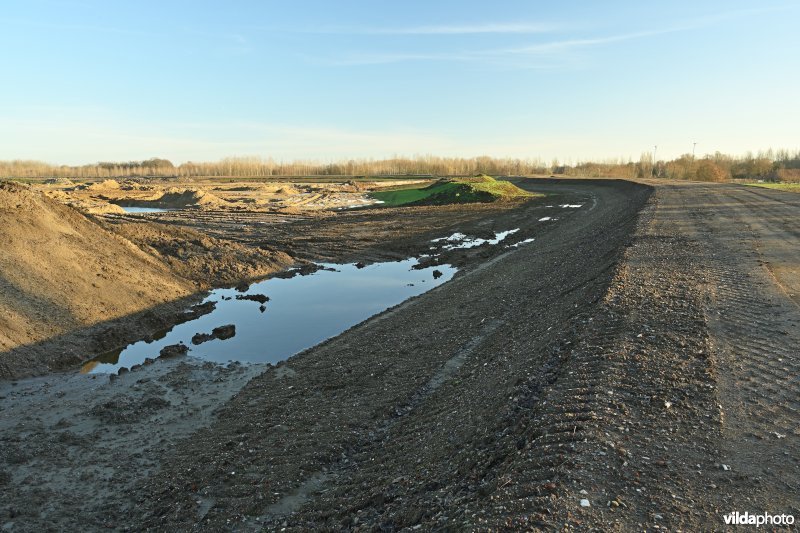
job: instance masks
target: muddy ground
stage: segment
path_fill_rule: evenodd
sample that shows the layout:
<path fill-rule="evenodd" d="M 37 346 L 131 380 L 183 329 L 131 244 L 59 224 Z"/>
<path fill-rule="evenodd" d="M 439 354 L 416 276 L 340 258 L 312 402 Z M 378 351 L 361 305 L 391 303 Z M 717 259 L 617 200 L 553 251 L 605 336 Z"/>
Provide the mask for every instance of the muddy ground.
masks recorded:
<path fill-rule="evenodd" d="M 524 204 L 468 208 L 419 208 L 306 214 L 199 211 L 200 217 L 177 213 L 107 217 L 110 227 L 149 219 L 251 247 L 263 247 L 304 259 L 374 260 L 425 252 L 429 239 L 457 230 L 474 235 L 520 227 L 513 239 L 536 238 L 530 246 L 453 251 L 446 259 L 463 267 L 458 277 L 275 367 L 221 369 L 189 360 L 153 364 L 115 379 L 53 376 L 1 385 L 0 526 L 22 531 L 79 529 L 158 530 L 441 530 L 502 529 L 695 530 L 723 529 L 722 514 L 734 511 L 800 514 L 800 438 L 797 376 L 800 372 L 798 196 L 725 185 L 675 184 L 642 185 L 615 181 L 524 181 L 520 185 L 561 195 Z M 562 201 L 586 206 L 575 211 L 553 207 Z M 551 224 L 539 220 L 558 211 L 560 220 Z"/>

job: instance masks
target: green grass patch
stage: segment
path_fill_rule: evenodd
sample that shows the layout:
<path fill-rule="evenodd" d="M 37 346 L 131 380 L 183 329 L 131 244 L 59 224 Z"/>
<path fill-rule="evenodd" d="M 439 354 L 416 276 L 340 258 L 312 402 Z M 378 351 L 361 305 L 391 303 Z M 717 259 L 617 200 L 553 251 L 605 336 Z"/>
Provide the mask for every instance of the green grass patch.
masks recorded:
<path fill-rule="evenodd" d="M 416 205 L 439 205 L 463 203 L 490 202 L 517 199 L 530 198 L 543 195 L 528 192 L 507 181 L 500 181 L 488 176 L 482 175 L 472 178 L 443 179 L 421 188 L 406 188 L 370 193 L 372 198 L 382 201 L 387 206 Z"/>
<path fill-rule="evenodd" d="M 800 183 L 747 183 L 744 185 L 766 188 L 786 191 L 800 193 Z"/>

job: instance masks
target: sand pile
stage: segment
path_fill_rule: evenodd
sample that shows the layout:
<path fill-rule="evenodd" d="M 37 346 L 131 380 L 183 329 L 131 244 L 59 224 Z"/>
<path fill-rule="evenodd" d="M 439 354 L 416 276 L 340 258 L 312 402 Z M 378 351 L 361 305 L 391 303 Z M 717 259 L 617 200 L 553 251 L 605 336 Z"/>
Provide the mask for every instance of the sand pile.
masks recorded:
<path fill-rule="evenodd" d="M 0 181 L 0 329 L 0 376 L 18 370 L 13 368 L 25 354 L 7 352 L 25 345 L 32 350 L 37 343 L 96 324 L 147 309 L 157 304 L 178 299 L 189 294 L 192 289 L 191 283 L 174 275 L 162 261 L 147 254 L 127 240 L 104 229 L 75 210 L 24 186 Z M 64 354 L 52 353 L 47 362 L 57 364 Z"/>
<path fill-rule="evenodd" d="M 86 214 L 98 215 L 113 214 L 125 214 L 124 209 L 118 205 L 105 201 L 104 197 L 80 199 L 70 195 L 61 190 L 44 190 L 43 194 L 68 206 L 78 210 Z"/>
<path fill-rule="evenodd" d="M 121 186 L 117 181 L 110 179 L 98 183 L 94 183 L 86 187 L 87 190 L 96 191 L 119 190 Z"/>
<path fill-rule="evenodd" d="M 266 184 L 262 186 L 262 190 L 267 194 L 288 195 L 293 195 L 298 194 L 302 191 L 290 183 L 272 183 L 270 184 Z"/>
<path fill-rule="evenodd" d="M 191 206 L 218 207 L 222 207 L 230 203 L 202 189 L 191 188 L 187 189 L 173 188 L 169 188 L 156 202 L 159 207 L 174 208 L 179 208 Z"/>

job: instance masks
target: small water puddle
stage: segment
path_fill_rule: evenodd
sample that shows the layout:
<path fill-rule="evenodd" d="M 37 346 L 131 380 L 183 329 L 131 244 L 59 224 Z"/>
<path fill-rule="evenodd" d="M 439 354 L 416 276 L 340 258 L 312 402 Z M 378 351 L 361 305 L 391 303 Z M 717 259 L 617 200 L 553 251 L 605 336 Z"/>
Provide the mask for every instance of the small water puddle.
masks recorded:
<path fill-rule="evenodd" d="M 496 233 L 493 239 L 486 239 L 474 237 L 469 237 L 463 233 L 457 232 L 447 237 L 443 237 L 431 240 L 431 242 L 440 242 L 444 241 L 448 243 L 442 247 L 447 250 L 460 249 L 467 249 L 477 247 L 485 244 L 496 245 L 508 236 L 517 232 L 519 228 L 509 230 Z"/>
<path fill-rule="evenodd" d="M 513 248 L 517 248 L 526 244 L 528 244 L 535 241 L 535 238 L 528 238 L 508 246 L 506 247 Z"/>
<path fill-rule="evenodd" d="M 238 292 L 234 289 L 216 289 L 203 302 L 216 301 L 215 311 L 165 331 L 149 342 L 140 341 L 121 350 L 102 355 L 84 364 L 81 373 L 115 373 L 119 368 L 140 364 L 147 358 L 156 358 L 162 348 L 182 343 L 189 348 L 188 355 L 223 364 L 232 361 L 247 363 L 276 363 L 332 337 L 372 316 L 409 298 L 423 293 L 451 279 L 458 269 L 447 264 L 415 269 L 418 260 L 412 258 L 402 261 L 360 265 L 323 264 L 326 269 L 311 274 L 289 278 L 273 278 L 251 285 L 246 292 Z M 235 325 L 235 334 L 224 340 L 217 338 L 206 340 L 195 336 L 199 333 L 209 335 L 215 330 L 228 325 Z M 229 333 L 214 332 L 215 336 L 228 337 Z M 193 345 L 193 338 L 204 341 Z"/>

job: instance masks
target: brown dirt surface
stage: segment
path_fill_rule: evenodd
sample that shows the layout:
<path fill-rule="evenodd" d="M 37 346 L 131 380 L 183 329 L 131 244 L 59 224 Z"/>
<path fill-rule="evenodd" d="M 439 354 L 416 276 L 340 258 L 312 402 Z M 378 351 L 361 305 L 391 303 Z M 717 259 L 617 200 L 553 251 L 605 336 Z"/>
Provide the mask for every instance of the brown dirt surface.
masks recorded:
<path fill-rule="evenodd" d="M 123 208 L 115 204 L 110 203 L 101 198 L 87 197 L 78 198 L 73 195 L 68 193 L 61 189 L 44 189 L 44 194 L 49 197 L 73 208 L 85 214 L 93 215 L 116 214 L 121 215 L 125 213 Z"/>
<path fill-rule="evenodd" d="M 399 530 L 420 526 L 424 530 L 486 530 L 574 529 L 623 531 L 660 528 L 687 530 L 722 529 L 722 515 L 737 509 L 798 514 L 798 396 L 798 307 L 768 265 L 798 265 L 795 229 L 798 205 L 784 195 L 754 193 L 735 187 L 684 184 L 659 186 L 639 218 L 635 215 L 650 194 L 646 187 L 608 182 L 574 185 L 577 190 L 590 191 L 597 203 L 557 230 L 539 232 L 535 245 L 492 258 L 449 283 L 301 355 L 251 381 L 221 412 L 217 422 L 177 448 L 169 467 L 137 489 L 127 519 L 161 531 L 190 523 L 202 529 Z"/>
<path fill-rule="evenodd" d="M 570 414 L 545 420 L 537 430 L 533 407 L 551 403 L 541 396 L 569 359 L 575 334 L 585 327 L 613 277 L 619 256 L 633 229 L 637 211 L 649 195 L 648 187 L 612 182 L 576 186 L 548 184 L 551 191 L 589 198 L 585 210 L 574 211 L 563 225 L 540 225 L 534 245 L 506 251 L 484 262 L 478 261 L 454 280 L 291 360 L 254 380 L 221 412 L 219 421 L 176 450 L 170 468 L 144 485 L 133 506 L 149 509 L 143 514 L 131 513 L 131 520 L 159 529 L 190 520 L 209 529 L 258 520 L 269 529 L 287 522 L 288 528 L 311 529 L 355 527 L 399 529 L 420 524 L 428 530 L 449 523 L 465 527 L 482 522 L 471 515 L 495 509 L 491 499 L 527 445 L 540 454 L 540 468 L 556 465 L 563 451 L 547 435 L 582 416 L 583 405 L 572 400 L 573 388 L 564 389 L 565 401 L 553 405 L 571 410 Z M 504 213 L 507 221 L 517 215 L 536 220 L 546 207 L 534 201 Z M 197 500 L 215 502 L 198 516 Z M 242 442 L 248 453 L 239 454 L 235 442 Z M 222 440 L 234 442 L 227 451 Z"/>
<path fill-rule="evenodd" d="M 723 515 L 733 511 L 800 515 L 800 351 L 799 197 L 790 193 L 719 184 L 519 179 L 519 186 L 551 196 L 504 206 L 453 206 L 314 212 L 207 211 L 162 213 L 147 216 L 187 234 L 185 228 L 246 247 L 282 250 L 305 259 L 366 262 L 429 253 L 432 240 L 458 231 L 483 238 L 514 227 L 520 229 L 500 246 L 448 251 L 437 245 L 442 260 L 462 267 L 453 280 L 380 314 L 275 366 L 233 370 L 228 376 L 212 365 L 196 367 L 179 360 L 154 363 L 95 388 L 97 400 L 60 380 L 0 386 L 0 397 L 15 418 L 0 418 L 0 522 L 23 531 L 91 529 L 177 531 L 454 531 L 471 530 L 699 531 L 724 529 Z M 115 231 L 136 233 L 140 217 L 107 217 Z M 221 401 L 210 410 L 204 381 L 212 379 L 211 398 Z M 82 459 L 91 452 L 103 456 L 86 468 Z"/>
<path fill-rule="evenodd" d="M 259 279 L 284 269 L 293 264 L 295 260 L 286 254 L 274 250 L 248 246 L 222 239 L 210 237 L 196 230 L 151 222 L 123 222 L 115 218 L 106 220 L 105 226 L 112 231 L 124 237 L 165 262 L 177 273 L 183 277 L 194 281 L 202 289 L 236 284 L 242 281 Z"/>
<path fill-rule="evenodd" d="M 152 219 L 168 224 L 191 228 L 219 238 L 253 246 L 267 246 L 304 260 L 338 262 L 373 261 L 399 259 L 426 252 L 430 245 L 429 240 L 461 231 L 479 237 L 491 237 L 495 232 L 515 227 L 522 228 L 517 238 L 526 235 L 539 225 L 538 221 L 517 210 L 524 202 L 403 207 L 393 208 L 369 208 L 337 211 L 291 210 L 284 209 L 271 213 L 251 211 L 212 211 L 199 213 L 180 211 L 159 214 Z M 555 206 L 549 214 L 567 215 L 564 210 Z M 541 199 L 532 205 L 543 208 L 545 202 Z M 585 201 L 581 195 L 576 201 Z"/>
<path fill-rule="evenodd" d="M 376 203 L 365 193 L 378 189 L 420 183 L 420 180 L 395 179 L 380 181 L 351 180 L 298 183 L 276 181 L 262 182 L 250 180 L 231 182 L 224 180 L 182 178 L 177 180 L 137 178 L 125 180 L 121 183 L 111 180 L 72 187 L 61 187 L 58 199 L 91 214 L 122 213 L 115 209 L 116 205 L 181 209 L 186 208 L 203 211 L 234 210 L 252 212 L 299 211 L 303 212 L 358 207 Z M 55 193 L 53 185 L 44 183 L 42 189 Z"/>
<path fill-rule="evenodd" d="M 43 366 L 59 367 L 83 357 L 66 349 L 56 351 L 46 343 L 73 332 L 140 312 L 187 297 L 194 288 L 188 281 L 178 278 L 159 260 L 145 253 L 128 241 L 104 229 L 78 212 L 26 187 L 10 183 L 0 183 L 0 246 L 3 252 L 0 256 L 0 291 L 4 297 L 0 301 L 0 375 L 6 376 L 41 371 Z"/>
<path fill-rule="evenodd" d="M 116 190 L 120 189 L 120 184 L 116 180 L 108 179 L 101 182 L 93 183 L 85 187 L 87 190 L 94 191 Z"/>
<path fill-rule="evenodd" d="M 207 191 L 200 189 L 191 188 L 187 189 L 174 188 L 170 188 L 154 203 L 164 207 L 174 207 L 201 206 L 218 208 L 224 206 L 227 202 Z"/>

